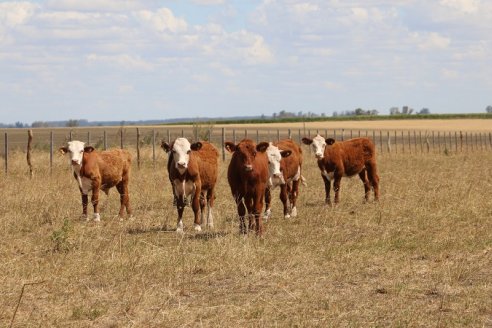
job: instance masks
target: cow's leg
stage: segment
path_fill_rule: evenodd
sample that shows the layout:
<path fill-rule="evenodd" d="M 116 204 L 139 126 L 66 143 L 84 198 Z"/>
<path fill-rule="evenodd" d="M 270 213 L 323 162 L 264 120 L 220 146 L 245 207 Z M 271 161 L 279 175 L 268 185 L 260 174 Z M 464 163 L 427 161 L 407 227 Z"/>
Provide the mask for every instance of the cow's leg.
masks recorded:
<path fill-rule="evenodd" d="M 373 187 L 375 200 L 378 201 L 379 199 L 379 177 L 377 173 L 376 162 L 366 163 L 367 174 L 370 182 L 372 186 Z"/>
<path fill-rule="evenodd" d="M 264 201 L 264 194 L 265 190 L 263 187 L 262 189 L 258 188 L 261 191 L 257 191 L 254 196 L 253 211 L 253 212 L 255 219 L 255 228 L 257 236 L 262 236 L 263 232 L 262 214 Z"/>
<path fill-rule="evenodd" d="M 334 202 L 335 204 L 339 203 L 339 198 L 340 186 L 342 175 L 336 172 L 335 170 L 334 177 L 334 187 L 335 195 Z"/>
<path fill-rule="evenodd" d="M 214 228 L 213 217 L 213 211 L 215 196 L 214 191 L 214 187 L 211 187 L 207 192 L 207 202 L 208 206 L 207 221 L 207 227 L 212 229 Z"/>
<path fill-rule="evenodd" d="M 100 221 L 99 204 L 100 183 L 100 181 L 96 179 L 94 179 L 92 185 L 92 195 L 91 200 L 94 210 L 94 215 L 93 217 L 95 221 Z"/>
<path fill-rule="evenodd" d="M 283 205 L 283 208 L 284 218 L 288 219 L 290 216 L 288 206 L 288 197 L 287 184 L 283 184 L 281 185 L 280 186 L 280 199 Z"/>
<path fill-rule="evenodd" d="M 365 201 L 366 203 L 369 199 L 370 185 L 370 183 L 367 177 L 367 173 L 366 169 L 363 169 L 359 174 L 359 176 L 362 181 L 364 185 L 365 195 Z"/>
<path fill-rule="evenodd" d="M 254 224 L 255 224 L 253 219 L 254 217 L 254 196 L 249 194 L 244 197 L 244 200 L 248 215 L 248 230 L 253 230 L 254 228 Z"/>
<path fill-rule="evenodd" d="M 129 202 L 128 184 L 123 181 L 122 181 L 116 185 L 116 187 L 120 195 L 120 204 L 119 217 L 123 219 L 125 208 L 128 215 L 129 217 L 131 214 L 131 210 Z"/>
<path fill-rule="evenodd" d="M 184 195 L 178 195 L 177 198 L 177 209 L 178 215 L 177 226 L 176 230 L 178 233 L 182 233 L 183 231 L 184 226 L 183 225 L 182 218 L 185 205 L 184 200 Z"/>
<path fill-rule="evenodd" d="M 300 179 L 292 182 L 292 186 L 289 194 L 290 198 L 291 208 L 291 215 L 292 217 L 296 217 L 297 216 L 297 212 L 296 205 L 299 189 L 299 187 Z"/>
<path fill-rule="evenodd" d="M 196 186 L 192 201 L 192 207 L 194 214 L 194 230 L 197 231 L 201 231 L 201 218 L 199 214 L 200 208 L 201 188 Z"/>
<path fill-rule="evenodd" d="M 241 234 L 245 234 L 247 233 L 245 221 L 246 209 L 243 199 L 243 196 L 241 195 L 235 195 L 236 204 L 240 222 L 240 232 Z"/>
<path fill-rule="evenodd" d="M 205 212 L 206 206 L 205 191 L 202 190 L 200 194 L 200 203 L 199 201 L 200 207 L 200 216 L 201 224 L 204 225 L 205 225 Z"/>
<path fill-rule="evenodd" d="M 266 188 L 265 193 L 265 205 L 266 209 L 264 215 L 265 221 L 267 221 L 271 216 L 271 190 L 270 188 Z"/>
<path fill-rule="evenodd" d="M 331 182 L 326 176 L 322 175 L 323 181 L 324 181 L 325 191 L 325 204 L 332 206 L 331 205 L 330 192 L 331 186 Z"/>
<path fill-rule="evenodd" d="M 81 218 L 87 220 L 88 218 L 87 212 L 88 204 L 88 196 L 87 194 L 83 194 L 81 190 L 82 205 L 83 211 Z"/>

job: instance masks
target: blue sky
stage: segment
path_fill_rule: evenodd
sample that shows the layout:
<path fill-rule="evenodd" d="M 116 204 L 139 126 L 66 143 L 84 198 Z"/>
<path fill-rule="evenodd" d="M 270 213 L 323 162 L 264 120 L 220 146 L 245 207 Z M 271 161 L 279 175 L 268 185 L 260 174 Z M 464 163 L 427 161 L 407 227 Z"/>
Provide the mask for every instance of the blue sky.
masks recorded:
<path fill-rule="evenodd" d="M 297 112 L 331 113 L 358 108 L 375 109 L 386 115 L 391 107 L 409 106 L 417 110 L 426 107 L 433 113 L 481 113 L 492 100 L 492 0 L 321 0 L 317 1 L 287 0 L 146 0 L 35 0 L 29 1 L 0 1 L 0 122 L 78 119 L 99 120 L 137 120 L 185 117 L 215 117 L 270 114 L 283 110 Z"/>

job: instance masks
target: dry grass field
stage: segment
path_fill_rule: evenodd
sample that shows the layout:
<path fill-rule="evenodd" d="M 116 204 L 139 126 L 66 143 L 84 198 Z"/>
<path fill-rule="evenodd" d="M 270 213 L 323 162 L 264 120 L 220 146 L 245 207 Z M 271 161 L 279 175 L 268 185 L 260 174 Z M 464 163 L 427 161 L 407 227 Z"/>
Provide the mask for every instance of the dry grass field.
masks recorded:
<path fill-rule="evenodd" d="M 281 204 L 276 190 L 273 204 L 274 216 L 266 225 L 266 234 L 261 239 L 251 234 L 245 238 L 240 237 L 235 207 L 226 180 L 227 160 L 222 164 L 215 211 L 216 230 L 195 233 L 192 228 L 192 210 L 185 209 L 185 234 L 179 235 L 174 232 L 176 216 L 165 166 L 166 155 L 160 150 L 155 169 L 148 159 L 138 171 L 135 165 L 129 190 L 135 217 L 121 221 L 116 218 L 120 200 L 115 189 L 102 197 L 101 223 L 83 222 L 78 219 L 81 210 L 80 197 L 66 158 L 55 156 L 53 172 L 50 177 L 46 151 L 36 150 L 33 159 L 36 171 L 33 179 L 28 178 L 25 154 L 18 152 L 10 153 L 9 175 L 0 174 L 0 326 L 8 328 L 15 313 L 14 327 L 387 327 L 492 327 L 492 151 L 434 155 L 382 154 L 378 159 L 381 182 L 381 201 L 363 204 L 363 185 L 357 177 L 342 179 L 341 204 L 332 208 L 323 205 L 324 192 L 318 168 L 305 147 L 304 172 L 308 185 L 301 188 L 297 218 L 286 220 L 280 216 Z M 151 149 L 145 148 L 142 157 L 151 158 Z"/>

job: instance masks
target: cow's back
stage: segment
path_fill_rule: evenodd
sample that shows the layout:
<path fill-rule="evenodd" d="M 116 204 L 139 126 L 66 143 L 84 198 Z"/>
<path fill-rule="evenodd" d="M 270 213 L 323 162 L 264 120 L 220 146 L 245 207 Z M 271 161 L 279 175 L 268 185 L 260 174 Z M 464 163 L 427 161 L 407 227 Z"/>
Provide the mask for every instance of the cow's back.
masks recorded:
<path fill-rule="evenodd" d="M 98 158 L 97 162 L 99 171 L 104 185 L 109 188 L 114 186 L 122 180 L 123 176 L 129 177 L 128 176 L 131 170 L 131 163 L 132 157 L 130 153 L 126 150 L 118 149 L 115 149 L 94 153 Z"/>
<path fill-rule="evenodd" d="M 192 152 L 194 156 L 197 155 L 197 161 L 199 168 L 200 179 L 202 184 L 202 189 L 208 189 L 212 187 L 216 184 L 218 176 L 219 153 L 215 146 L 208 142 L 202 141 L 202 147 L 197 151 Z"/>
<path fill-rule="evenodd" d="M 334 161 L 342 161 L 346 175 L 349 176 L 359 173 L 367 164 L 375 161 L 376 152 L 374 143 L 368 138 L 355 138 L 342 142 L 338 142 L 333 145 L 333 150 L 335 150 L 330 157 L 334 157 Z"/>
<path fill-rule="evenodd" d="M 282 159 L 280 163 L 286 177 L 292 177 L 298 174 L 299 167 L 302 166 L 302 151 L 299 145 L 290 139 L 284 139 L 286 140 L 281 140 L 275 144 L 280 150 L 291 150 L 291 155 Z"/>

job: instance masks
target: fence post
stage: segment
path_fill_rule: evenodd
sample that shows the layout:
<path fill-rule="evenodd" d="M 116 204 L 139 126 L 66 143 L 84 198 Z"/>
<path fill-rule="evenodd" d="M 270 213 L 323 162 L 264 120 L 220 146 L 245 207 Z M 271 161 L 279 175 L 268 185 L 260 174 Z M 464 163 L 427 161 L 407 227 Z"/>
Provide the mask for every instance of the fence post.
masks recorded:
<path fill-rule="evenodd" d="M 492 149 L 492 133 L 489 132 L 489 143 Z"/>
<path fill-rule="evenodd" d="M 280 131 L 281 130 L 277 129 L 277 142 L 281 141 L 280 140 Z"/>
<path fill-rule="evenodd" d="M 391 132 L 387 131 L 387 147 L 388 153 L 391 153 L 391 146 L 390 137 L 390 133 Z"/>
<path fill-rule="evenodd" d="M 107 135 L 106 130 L 104 130 L 103 135 L 103 144 L 104 150 L 107 150 Z"/>
<path fill-rule="evenodd" d="M 425 137 L 425 141 L 427 149 L 427 153 L 431 152 L 430 151 L 430 143 L 428 137 L 428 131 L 426 131 Z"/>
<path fill-rule="evenodd" d="M 5 143 L 4 147 L 5 163 L 5 173 L 7 176 L 8 170 L 8 134 L 9 133 L 5 132 Z"/>
<path fill-rule="evenodd" d="M 171 141 L 171 136 L 170 129 L 167 129 L 167 142 L 170 143 Z"/>
<path fill-rule="evenodd" d="M 397 132 L 395 129 L 394 134 L 394 138 L 395 142 L 394 140 L 395 146 L 395 152 L 397 155 L 398 151 L 398 147 L 397 136 Z M 359 138 L 360 136 L 360 130 L 359 132 Z"/>
<path fill-rule="evenodd" d="M 225 161 L 225 129 L 226 128 L 222 127 L 221 140 L 222 138 L 221 142 L 222 150 L 221 148 L 222 154 L 222 160 Z"/>
<path fill-rule="evenodd" d="M 299 144 L 302 144 L 301 129 L 298 129 L 298 138 L 299 140 L 298 139 Z"/>
<path fill-rule="evenodd" d="M 440 155 L 441 152 L 441 146 L 440 137 L 440 133 L 438 130 L 437 135 L 438 151 Z"/>
<path fill-rule="evenodd" d="M 233 143 L 236 144 L 236 131 L 237 130 L 233 129 Z"/>
<path fill-rule="evenodd" d="M 246 128 L 244 132 L 244 137 L 245 139 L 248 138 L 248 132 Z"/>
<path fill-rule="evenodd" d="M 460 133 L 460 152 L 463 152 L 463 135 L 461 130 Z"/>
<path fill-rule="evenodd" d="M 72 141 L 73 139 L 73 132 L 74 131 L 70 130 L 69 135 L 69 141 Z"/>
<path fill-rule="evenodd" d="M 155 129 L 153 129 L 152 134 L 152 150 L 153 166 L 155 167 L 156 156 L 155 152 L 156 136 Z"/>
<path fill-rule="evenodd" d="M 91 141 L 91 137 L 90 132 L 89 130 L 87 133 L 87 144 L 90 145 Z"/>
<path fill-rule="evenodd" d="M 380 151 L 382 155 L 383 152 L 383 146 L 382 135 L 382 131 L 380 130 L 379 138 L 380 140 Z"/>
<path fill-rule="evenodd" d="M 120 147 L 122 150 L 124 145 L 123 138 L 123 128 L 121 128 L 120 131 Z"/>
<path fill-rule="evenodd" d="M 328 136 L 328 131 L 326 128 L 324 132 L 324 137 L 327 138 Z"/>
<path fill-rule="evenodd" d="M 50 174 L 52 174 L 53 155 L 53 131 L 51 131 L 50 134 Z"/>
<path fill-rule="evenodd" d="M 402 152 L 404 155 L 405 151 L 405 146 L 404 133 L 405 132 L 401 131 L 401 135 L 402 147 Z"/>
<path fill-rule="evenodd" d="M 411 150 L 411 137 L 410 130 L 408 130 L 408 147 L 410 155 L 412 153 Z"/>
<path fill-rule="evenodd" d="M 422 138 L 422 134 L 420 130 L 419 132 L 419 138 L 421 153 L 423 153 L 423 149 Z"/>
<path fill-rule="evenodd" d="M 28 132 L 27 154 L 26 157 L 27 163 L 29 167 L 29 172 L 31 180 L 33 176 L 33 168 L 31 160 L 31 153 L 32 147 L 33 133 L 31 129 L 29 129 Z"/>
<path fill-rule="evenodd" d="M 414 137 L 414 151 L 416 155 L 417 153 L 417 139 L 416 132 L 414 129 L 413 133 Z"/>
<path fill-rule="evenodd" d="M 258 145 L 259 141 L 259 131 L 257 128 L 256 133 L 256 142 Z"/>
<path fill-rule="evenodd" d="M 289 127 L 288 132 L 288 139 L 292 139 L 291 130 Z"/>
<path fill-rule="evenodd" d="M 341 140 L 344 141 L 344 129 L 342 129 L 341 136 Z"/>
<path fill-rule="evenodd" d="M 435 152 L 435 144 L 434 131 L 432 131 L 432 148 L 434 154 Z"/>
<path fill-rule="evenodd" d="M 140 132 L 139 128 L 136 129 L 137 135 L 137 166 L 139 170 L 140 168 Z"/>

